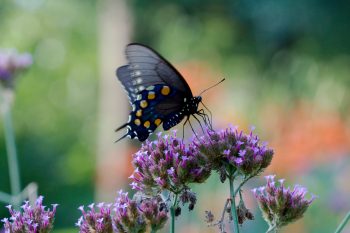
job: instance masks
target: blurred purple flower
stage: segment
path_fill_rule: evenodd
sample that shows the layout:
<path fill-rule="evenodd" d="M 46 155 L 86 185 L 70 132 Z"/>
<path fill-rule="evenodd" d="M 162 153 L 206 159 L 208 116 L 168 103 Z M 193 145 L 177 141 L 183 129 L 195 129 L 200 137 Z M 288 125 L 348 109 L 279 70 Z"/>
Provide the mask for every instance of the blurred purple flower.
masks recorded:
<path fill-rule="evenodd" d="M 209 163 L 213 169 L 218 171 L 221 175 L 222 182 L 226 179 L 223 176 L 227 170 L 236 171 L 236 175 L 241 175 L 245 177 L 254 176 L 261 172 L 270 164 L 274 154 L 273 150 L 268 148 L 265 144 L 261 144 L 258 136 L 254 135 L 252 131 L 248 134 L 244 134 L 242 131 L 238 131 L 237 127 L 232 126 L 224 130 L 216 131 L 207 130 L 206 134 L 200 138 L 193 140 L 193 147 L 197 148 L 201 153 L 206 156 Z"/>
<path fill-rule="evenodd" d="M 10 219 L 6 218 L 0 221 L 4 222 L 5 233 L 47 233 L 51 231 L 53 227 L 54 218 L 56 211 L 57 204 L 52 205 L 52 210 L 49 209 L 45 210 L 45 206 L 42 205 L 43 200 L 43 196 L 39 196 L 36 202 L 32 207 L 27 200 L 21 207 L 23 212 L 14 210 L 11 205 L 7 206 L 11 215 Z"/>
<path fill-rule="evenodd" d="M 191 183 L 203 183 L 209 176 L 211 170 L 205 157 L 199 153 L 196 147 L 192 144 L 188 145 L 176 138 L 176 134 L 170 136 L 166 135 L 163 138 L 159 132 L 157 141 L 146 141 L 138 152 L 133 155 L 133 162 L 135 169 L 134 174 L 130 177 L 133 181 L 132 184 L 132 188 L 150 194 L 158 193 L 164 190 L 168 190 L 176 194 L 180 194 L 184 190 L 188 189 L 187 185 Z"/>
<path fill-rule="evenodd" d="M 15 49 L 12 49 L 8 50 L 0 50 L 0 83 L 6 88 L 12 88 L 14 85 L 14 80 L 19 72 L 27 68 L 32 65 L 33 61 L 32 60 L 32 56 L 28 53 L 19 54 Z"/>
<path fill-rule="evenodd" d="M 79 209 L 82 213 L 82 216 L 81 216 L 76 224 L 79 228 L 79 232 L 82 233 L 89 233 L 93 232 L 98 233 L 112 233 L 113 231 L 111 212 L 112 204 L 110 204 L 100 203 L 96 205 L 94 203 L 90 205 L 89 204 L 87 212 L 84 210 L 84 206 L 79 207 Z"/>
<path fill-rule="evenodd" d="M 271 175 L 265 177 L 267 181 L 267 185 L 251 190 L 257 199 L 259 204 L 260 209 L 262 210 L 264 219 L 266 220 L 270 227 L 279 228 L 297 220 L 302 217 L 305 212 L 309 206 L 316 197 L 312 195 L 310 199 L 306 199 L 307 189 L 299 185 L 295 185 L 293 189 L 289 187 L 284 187 L 284 180 L 282 179 L 277 182 L 274 181 L 275 175 Z"/>

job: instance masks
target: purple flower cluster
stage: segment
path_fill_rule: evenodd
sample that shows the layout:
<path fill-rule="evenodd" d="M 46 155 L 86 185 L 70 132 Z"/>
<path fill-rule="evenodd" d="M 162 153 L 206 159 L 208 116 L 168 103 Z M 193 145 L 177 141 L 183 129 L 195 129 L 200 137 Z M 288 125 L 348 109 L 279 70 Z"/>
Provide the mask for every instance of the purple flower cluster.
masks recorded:
<path fill-rule="evenodd" d="M 260 209 L 262 210 L 264 219 L 266 220 L 271 227 L 279 228 L 297 220 L 302 217 L 304 213 L 315 198 L 313 195 L 310 199 L 306 199 L 307 189 L 299 185 L 295 185 L 292 190 L 289 186 L 287 189 L 284 185 L 284 180 L 282 179 L 277 182 L 274 181 L 275 175 L 271 175 L 265 177 L 267 181 L 267 185 L 251 190 L 254 194 L 258 201 Z"/>
<path fill-rule="evenodd" d="M 157 197 L 147 198 L 143 199 L 143 200 L 140 206 L 140 209 L 152 230 L 154 232 L 160 230 L 165 224 L 168 218 L 168 209 L 165 202 L 163 202 L 162 198 L 159 196 L 155 196 Z"/>
<path fill-rule="evenodd" d="M 89 210 L 87 211 L 84 210 L 84 206 L 79 207 L 83 215 L 81 216 L 76 224 L 80 229 L 79 233 L 89 233 L 93 232 L 100 233 L 112 233 L 113 231 L 111 215 L 111 210 L 112 204 L 99 203 L 95 207 L 95 203 L 88 206 Z"/>
<path fill-rule="evenodd" d="M 146 197 L 136 194 L 133 199 L 129 199 L 126 193 L 120 191 L 115 206 L 116 214 L 113 220 L 115 224 L 116 228 L 118 232 L 146 232 L 147 224 L 151 229 L 154 232 L 162 228 L 166 222 L 168 218 L 168 210 L 165 203 L 160 196 L 151 197 Z"/>
<path fill-rule="evenodd" d="M 1 84 L 5 87 L 13 87 L 14 82 L 14 78 L 15 78 L 17 73 L 29 67 L 32 63 L 32 57 L 30 54 L 26 53 L 22 54 L 18 54 L 16 50 L 8 50 L 4 51 L 0 51 L 0 80 Z"/>
<path fill-rule="evenodd" d="M 85 211 L 83 207 L 78 208 L 82 211 L 83 215 L 78 221 L 77 225 L 80 229 L 80 233 L 89 233 L 93 232 L 100 233 L 127 232 L 143 233 L 150 229 L 155 232 L 163 227 L 168 218 L 168 210 L 165 203 L 162 200 L 160 196 L 152 197 L 146 197 L 136 194 L 133 199 L 129 199 L 127 192 L 120 191 L 118 196 L 114 205 L 101 203 L 97 205 L 91 204 L 88 211 Z"/>
<path fill-rule="evenodd" d="M 46 210 L 42 203 L 44 198 L 41 195 L 36 201 L 33 207 L 27 200 L 21 207 L 23 211 L 17 211 L 13 209 L 11 205 L 7 206 L 11 215 L 10 219 L 5 218 L 1 221 L 4 223 L 5 233 L 46 233 L 50 232 L 53 226 L 54 219 L 56 211 L 57 204 L 53 204 L 52 210 L 48 209 Z"/>
<path fill-rule="evenodd" d="M 163 190 L 168 190 L 176 194 L 180 194 L 183 190 L 187 189 L 187 185 L 191 183 L 202 183 L 209 177 L 211 169 L 205 156 L 201 155 L 195 146 L 191 144 L 187 145 L 180 140 L 176 138 L 176 132 L 171 136 L 165 135 L 163 138 L 159 132 L 157 140 L 152 142 L 146 141 L 138 152 L 133 155 L 133 162 L 135 169 L 134 173 L 130 177 L 133 181 L 131 185 L 133 189 L 139 190 L 145 193 L 150 194 L 158 193 Z"/>
<path fill-rule="evenodd" d="M 197 140 L 194 140 L 193 144 L 195 145 L 202 154 L 206 156 L 213 169 L 225 174 L 227 170 L 231 170 L 235 172 L 236 175 L 249 176 L 254 176 L 261 172 L 270 164 L 274 154 L 273 150 L 268 148 L 266 144 L 261 144 L 258 136 L 254 135 L 252 131 L 248 134 L 244 134 L 242 131 L 238 131 L 237 127 L 231 127 L 225 129 L 227 130 L 215 131 L 207 130 L 206 134 Z M 224 181 L 226 177 L 222 177 L 221 180 Z"/>
<path fill-rule="evenodd" d="M 118 232 L 146 232 L 147 224 L 143 215 L 140 209 L 138 208 L 140 203 L 136 200 L 130 199 L 129 200 L 128 193 L 121 190 L 116 200 L 115 207 L 115 217 L 112 219 Z"/>

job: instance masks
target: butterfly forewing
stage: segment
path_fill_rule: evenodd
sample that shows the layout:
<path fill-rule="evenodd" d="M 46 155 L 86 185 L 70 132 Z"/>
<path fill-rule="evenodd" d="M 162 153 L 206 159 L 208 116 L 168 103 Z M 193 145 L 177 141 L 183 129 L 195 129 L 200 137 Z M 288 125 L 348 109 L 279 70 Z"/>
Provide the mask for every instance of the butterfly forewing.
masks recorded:
<path fill-rule="evenodd" d="M 129 66 L 131 70 L 143 72 L 144 71 L 154 71 L 150 77 L 145 77 L 145 82 L 148 81 L 158 82 L 158 84 L 163 84 L 168 85 L 175 88 L 180 91 L 192 96 L 192 92 L 184 78 L 181 75 L 168 61 L 152 49 L 143 45 L 137 44 L 129 44 L 126 49 L 126 55 L 129 62 Z"/>

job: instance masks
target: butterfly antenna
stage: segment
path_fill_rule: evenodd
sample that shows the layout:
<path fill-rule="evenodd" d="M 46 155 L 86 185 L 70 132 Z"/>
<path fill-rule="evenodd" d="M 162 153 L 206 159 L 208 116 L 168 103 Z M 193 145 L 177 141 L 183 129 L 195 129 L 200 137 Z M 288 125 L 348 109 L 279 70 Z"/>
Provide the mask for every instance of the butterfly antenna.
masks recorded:
<path fill-rule="evenodd" d="M 208 88 L 207 88 L 200 93 L 199 96 L 200 96 L 205 92 L 210 89 L 218 85 L 224 81 L 225 81 L 225 78 L 222 79 L 222 80 L 212 86 L 211 86 Z"/>

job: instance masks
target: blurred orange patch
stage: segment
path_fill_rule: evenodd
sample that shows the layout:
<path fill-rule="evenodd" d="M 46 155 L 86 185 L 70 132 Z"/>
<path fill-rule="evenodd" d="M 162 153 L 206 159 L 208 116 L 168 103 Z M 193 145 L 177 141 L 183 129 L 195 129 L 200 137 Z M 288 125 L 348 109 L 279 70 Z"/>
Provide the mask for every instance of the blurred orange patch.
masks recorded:
<path fill-rule="evenodd" d="M 205 63 L 206 62 L 192 60 L 181 64 L 177 65 L 179 71 L 187 81 L 192 91 L 193 95 L 198 95 L 202 91 L 220 81 L 222 77 L 218 76 L 214 70 L 212 70 L 212 66 Z M 205 98 L 209 100 L 210 99 L 220 93 L 220 90 L 223 90 L 224 84 L 215 87 L 215 91 L 209 91 L 205 93 Z"/>
<path fill-rule="evenodd" d="M 324 111 L 315 108 L 311 103 L 305 101 L 298 104 L 293 108 L 286 110 L 279 106 L 274 105 L 266 106 L 262 114 L 264 128 L 268 130 L 271 136 L 269 143 L 271 147 L 275 149 L 275 156 L 273 160 L 272 165 L 269 169 L 282 174 L 304 171 L 316 164 L 323 163 L 331 163 L 337 157 L 345 156 L 350 150 L 350 133 L 347 125 L 347 121 L 341 117 L 340 113 L 336 112 Z"/>

